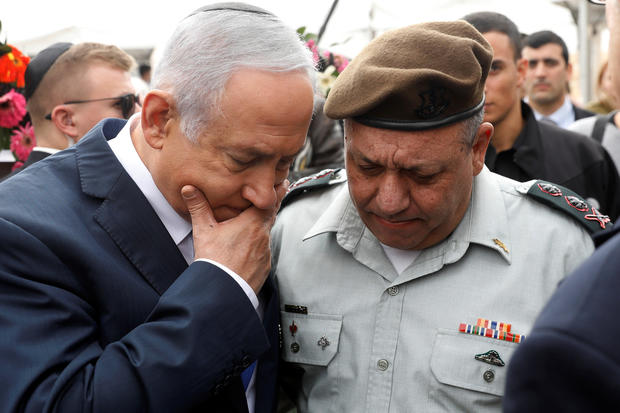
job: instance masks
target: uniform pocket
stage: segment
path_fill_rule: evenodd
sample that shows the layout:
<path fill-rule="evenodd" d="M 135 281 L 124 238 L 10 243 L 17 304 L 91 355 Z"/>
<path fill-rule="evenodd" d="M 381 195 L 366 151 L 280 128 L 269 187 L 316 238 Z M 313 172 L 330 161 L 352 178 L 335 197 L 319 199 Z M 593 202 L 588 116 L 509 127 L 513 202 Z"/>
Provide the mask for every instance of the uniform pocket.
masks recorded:
<path fill-rule="evenodd" d="M 342 323 L 342 315 L 335 315 L 314 313 L 304 314 L 292 313 L 281 311 L 281 320 L 283 331 L 283 359 L 288 362 L 322 366 L 327 366 L 337 353 Z"/>
<path fill-rule="evenodd" d="M 432 373 L 440 383 L 499 396 L 503 396 L 509 362 L 518 344 L 480 336 L 440 330 L 436 335 L 430 364 Z M 504 366 L 493 365 L 476 359 L 475 355 L 487 353 L 493 349 L 505 364 Z"/>

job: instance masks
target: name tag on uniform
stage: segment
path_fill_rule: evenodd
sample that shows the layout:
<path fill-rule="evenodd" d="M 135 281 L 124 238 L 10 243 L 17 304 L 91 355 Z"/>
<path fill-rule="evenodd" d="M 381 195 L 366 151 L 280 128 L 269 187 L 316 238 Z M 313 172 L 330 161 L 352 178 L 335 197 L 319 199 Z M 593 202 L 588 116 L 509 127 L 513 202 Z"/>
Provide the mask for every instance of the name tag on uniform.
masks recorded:
<path fill-rule="evenodd" d="M 308 310 L 306 306 L 296 305 L 285 304 L 284 307 L 284 311 L 286 312 L 300 314 L 308 314 Z"/>

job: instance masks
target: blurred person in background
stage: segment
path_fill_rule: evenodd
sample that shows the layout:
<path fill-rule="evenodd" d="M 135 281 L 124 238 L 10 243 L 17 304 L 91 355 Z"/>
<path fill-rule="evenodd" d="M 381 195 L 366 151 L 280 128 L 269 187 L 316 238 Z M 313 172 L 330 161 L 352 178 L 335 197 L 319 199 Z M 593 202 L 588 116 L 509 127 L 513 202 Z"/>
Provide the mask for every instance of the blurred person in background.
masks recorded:
<path fill-rule="evenodd" d="M 604 61 L 598 71 L 596 90 L 597 98 L 589 103 L 585 106 L 586 109 L 598 114 L 607 114 L 617 108 L 618 104 L 617 105 L 618 100 L 613 89 L 611 81 L 611 75 L 608 69 L 608 61 Z"/>
<path fill-rule="evenodd" d="M 521 57 L 520 34 L 516 25 L 504 15 L 493 12 L 480 12 L 467 15 L 463 18 L 476 27 L 490 43 L 494 52 L 493 63 L 485 85 L 485 120 L 493 124 L 494 130 L 490 145 L 486 153 L 485 162 L 490 170 L 518 181 L 527 181 L 533 179 L 543 179 L 568 188 L 580 195 L 580 200 L 588 203 L 593 208 L 609 216 L 614 220 L 620 215 L 620 179 L 610 156 L 602 146 L 584 136 L 549 123 L 537 121 L 530 106 L 521 99 L 521 90 L 527 71 L 527 60 Z"/>
<path fill-rule="evenodd" d="M 581 108 L 572 102 L 569 93 L 569 83 L 573 70 L 572 65 L 569 60 L 568 49 L 563 39 L 552 31 L 545 30 L 533 33 L 525 37 L 523 41 L 522 55 L 527 62 L 525 85 L 525 93 L 527 97 L 527 101 L 532 108 L 536 119 L 551 122 L 561 127 L 566 127 L 578 119 L 594 115 L 594 113 Z"/>
<path fill-rule="evenodd" d="M 39 52 L 31 61 L 25 73 L 27 107 L 33 126 L 37 143 L 23 167 L 17 170 L 13 174 L 48 156 L 72 145 L 79 140 L 103 118 L 115 118 L 128 119 L 139 107 L 131 80 L 130 72 L 135 63 L 132 57 L 116 46 L 97 43 L 56 43 Z"/>

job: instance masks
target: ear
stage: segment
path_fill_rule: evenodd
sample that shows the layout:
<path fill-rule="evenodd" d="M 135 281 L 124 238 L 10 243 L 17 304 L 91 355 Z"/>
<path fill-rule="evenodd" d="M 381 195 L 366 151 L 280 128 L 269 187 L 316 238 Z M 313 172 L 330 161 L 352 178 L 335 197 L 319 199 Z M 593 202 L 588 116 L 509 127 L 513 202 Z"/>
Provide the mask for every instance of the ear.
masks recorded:
<path fill-rule="evenodd" d="M 161 149 L 168 130 L 167 126 L 174 115 L 174 101 L 172 95 L 167 92 L 159 90 L 151 90 L 144 98 L 142 105 L 141 122 L 145 140 L 153 149 Z"/>
<path fill-rule="evenodd" d="M 51 114 L 52 121 L 58 130 L 59 130 L 64 134 L 76 139 L 79 134 L 76 125 L 74 121 L 74 113 L 70 106 L 66 105 L 57 105 L 53 110 Z"/>
<path fill-rule="evenodd" d="M 566 70 L 567 74 L 567 81 L 569 81 L 572 77 L 573 68 L 572 63 L 568 62 Z"/>
<path fill-rule="evenodd" d="M 524 84 L 527 72 L 528 64 L 528 60 L 524 58 L 519 58 L 516 63 L 517 75 L 517 85 L 519 88 Z"/>
<path fill-rule="evenodd" d="M 484 165 L 485 157 L 487 148 L 494 131 L 492 124 L 488 122 L 483 122 L 479 128 L 472 147 L 472 159 L 473 175 L 475 176 L 479 174 L 482 169 Z"/>

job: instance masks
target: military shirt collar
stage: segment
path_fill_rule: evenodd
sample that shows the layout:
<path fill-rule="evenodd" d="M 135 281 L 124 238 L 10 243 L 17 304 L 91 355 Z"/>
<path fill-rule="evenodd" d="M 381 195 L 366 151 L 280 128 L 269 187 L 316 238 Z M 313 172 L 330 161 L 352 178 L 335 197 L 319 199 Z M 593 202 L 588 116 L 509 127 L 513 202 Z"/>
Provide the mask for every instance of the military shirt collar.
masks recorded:
<path fill-rule="evenodd" d="M 453 233 L 445 240 L 439 244 L 426 250 L 433 250 L 433 256 L 438 253 L 451 255 L 444 258 L 444 263 L 455 262 L 463 256 L 469 244 L 474 243 L 487 247 L 497 252 L 510 264 L 511 260 L 511 246 L 508 222 L 504 199 L 495 175 L 485 165 L 480 174 L 475 178 L 471 202 L 462 220 Z M 340 246 L 351 253 L 355 252 L 363 239 L 370 238 L 371 244 L 381 248 L 379 242 L 365 226 L 350 198 L 347 184 L 341 184 L 338 193 L 325 211 L 304 236 L 304 240 L 326 232 L 336 232 L 337 241 Z"/>

